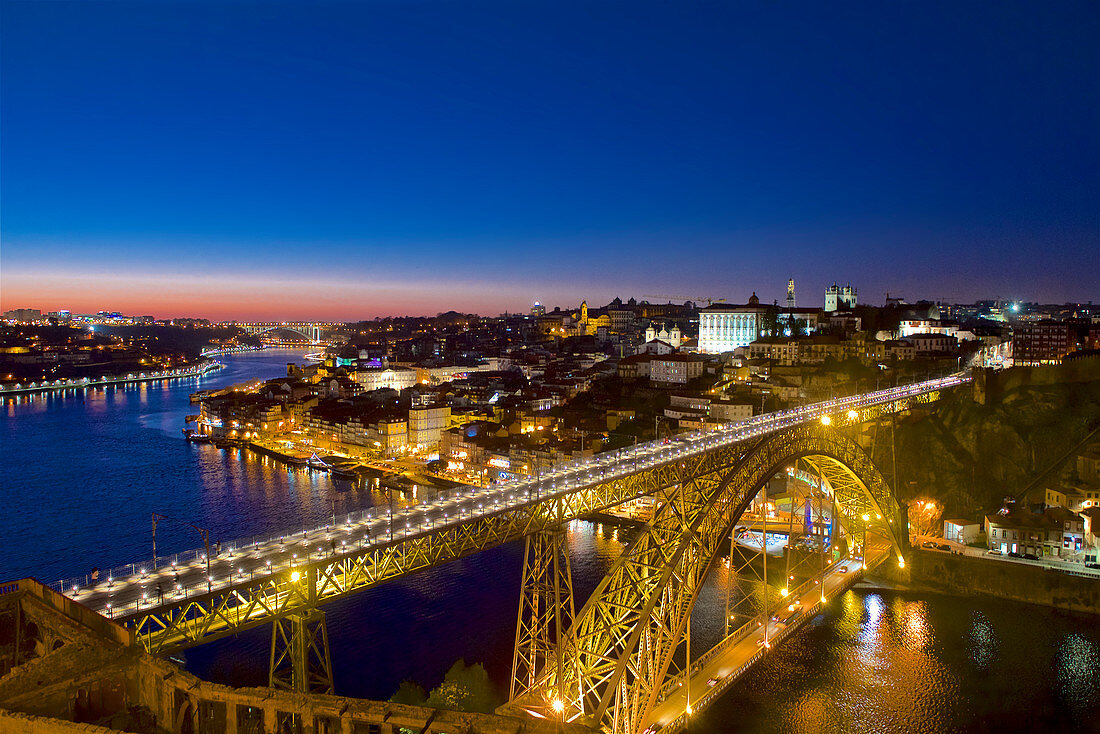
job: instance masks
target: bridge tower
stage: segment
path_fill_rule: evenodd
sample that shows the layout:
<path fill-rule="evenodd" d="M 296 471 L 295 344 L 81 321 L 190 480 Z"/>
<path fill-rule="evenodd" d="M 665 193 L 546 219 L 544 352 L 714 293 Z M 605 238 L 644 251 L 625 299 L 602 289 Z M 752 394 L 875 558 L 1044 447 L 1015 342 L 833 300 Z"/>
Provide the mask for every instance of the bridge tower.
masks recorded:
<path fill-rule="evenodd" d="M 574 620 L 575 612 L 566 532 L 560 527 L 527 535 L 525 543 L 525 553 L 516 631 L 510 698 L 513 699 L 537 686 L 539 674 L 552 670 L 559 687 L 566 678 L 564 652 L 560 643 Z M 565 692 L 557 689 L 554 693 L 554 701 L 565 701 Z"/>
<path fill-rule="evenodd" d="M 334 687 L 325 615 L 316 605 L 316 569 L 308 568 L 303 576 L 296 579 L 309 603 L 301 610 L 283 617 L 276 617 L 273 622 L 269 674 L 269 687 L 306 693 L 334 694 Z"/>

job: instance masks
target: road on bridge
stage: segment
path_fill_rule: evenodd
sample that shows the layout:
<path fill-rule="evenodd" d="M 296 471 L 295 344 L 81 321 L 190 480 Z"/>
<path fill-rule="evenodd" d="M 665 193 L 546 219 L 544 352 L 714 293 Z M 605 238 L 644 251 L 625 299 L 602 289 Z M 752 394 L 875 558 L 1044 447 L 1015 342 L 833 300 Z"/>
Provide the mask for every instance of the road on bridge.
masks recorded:
<path fill-rule="evenodd" d="M 750 621 L 700 659 L 700 663 L 692 663 L 692 672 L 688 680 L 673 688 L 654 708 L 646 725 L 671 732 L 684 727 L 689 716 L 702 710 L 745 673 L 755 662 L 775 648 L 791 633 L 817 615 L 822 600 L 821 587 L 811 579 L 783 601 L 784 605 L 770 612 L 765 631 L 763 614 Z M 834 599 L 857 582 L 863 575 L 862 560 L 847 559 L 837 562 L 824 575 L 824 599 Z M 873 549 L 876 558 L 888 554 L 889 546 Z M 768 641 L 765 648 L 765 633 Z"/>

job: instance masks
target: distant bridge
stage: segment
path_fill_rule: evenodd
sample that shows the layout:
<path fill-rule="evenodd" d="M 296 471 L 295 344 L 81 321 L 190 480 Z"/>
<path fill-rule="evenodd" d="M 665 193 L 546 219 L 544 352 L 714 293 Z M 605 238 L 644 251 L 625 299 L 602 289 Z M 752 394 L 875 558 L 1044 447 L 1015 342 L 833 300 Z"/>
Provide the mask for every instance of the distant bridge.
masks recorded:
<path fill-rule="evenodd" d="M 775 646 L 822 604 L 849 586 L 857 575 L 893 556 L 903 566 L 908 539 L 906 518 L 885 479 L 850 434 L 864 423 L 938 399 L 941 391 L 964 384 L 970 377 L 961 374 L 758 416 L 747 421 L 603 454 L 574 462 L 545 475 L 487 488 L 461 487 L 430 503 L 388 513 L 384 508 L 354 513 L 331 526 L 231 544 L 219 555 L 198 551 L 112 571 L 90 589 L 80 581 L 59 582 L 61 592 L 133 629 L 138 642 L 154 653 L 169 653 L 273 622 L 270 685 L 302 691 L 333 691 L 323 604 L 401 576 L 525 537 L 526 545 L 508 711 L 545 719 L 582 724 L 614 734 L 639 734 L 654 723 L 676 730 L 712 698 L 700 671 L 725 670 L 722 687 Z M 772 477 L 812 474 L 803 504 L 817 507 L 815 554 L 803 554 L 810 566 L 772 586 L 764 553 L 764 611 L 727 611 L 728 635 L 693 665 L 689 654 L 690 614 L 706 576 L 723 553 L 735 526 L 746 511 L 760 517 L 759 495 Z M 571 520 L 644 496 L 657 497 L 657 511 L 576 614 L 564 530 Z M 805 605 L 773 623 L 768 601 L 790 596 Z"/>
<path fill-rule="evenodd" d="M 248 334 L 261 336 L 276 331 L 289 331 L 300 335 L 312 344 L 322 344 L 327 336 L 343 325 L 339 323 L 327 322 L 230 322 L 230 324 L 244 329 Z"/>

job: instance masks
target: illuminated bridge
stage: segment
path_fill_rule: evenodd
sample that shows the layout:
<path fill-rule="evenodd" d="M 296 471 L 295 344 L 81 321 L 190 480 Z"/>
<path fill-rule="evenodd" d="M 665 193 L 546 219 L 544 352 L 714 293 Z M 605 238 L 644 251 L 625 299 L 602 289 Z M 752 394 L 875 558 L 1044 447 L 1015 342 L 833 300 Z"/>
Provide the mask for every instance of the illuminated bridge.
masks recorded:
<path fill-rule="evenodd" d="M 305 692 L 333 690 L 322 604 L 398 577 L 525 537 L 526 541 L 510 698 L 503 711 L 586 725 L 613 733 L 638 734 L 656 723 L 675 730 L 828 600 L 848 587 L 867 569 L 890 558 L 903 565 L 907 522 L 883 476 L 853 438 L 860 424 L 936 400 L 942 391 L 970 380 L 961 374 L 759 416 L 745 422 L 598 455 L 539 477 L 486 488 L 463 487 L 416 506 L 392 512 L 377 508 L 350 515 L 330 526 L 234 543 L 214 555 L 199 550 L 115 569 L 89 588 L 85 580 L 58 582 L 62 593 L 134 629 L 138 641 L 152 653 L 166 654 L 266 624 L 272 625 L 271 685 Z M 656 511 L 588 600 L 574 600 L 563 529 L 569 521 L 645 495 L 657 497 Z M 777 510 L 761 491 L 774 477 L 786 475 L 799 490 L 790 494 L 786 511 L 774 517 L 812 516 L 813 535 L 779 559 L 731 545 L 731 533 L 743 513 L 750 512 L 767 537 L 767 518 Z M 690 614 L 708 572 L 729 563 L 725 638 L 699 659 L 690 659 Z"/>
<path fill-rule="evenodd" d="M 262 336 L 278 331 L 292 332 L 299 335 L 312 344 L 319 344 L 324 342 L 326 337 L 343 324 L 324 322 L 233 322 L 230 324 L 241 328 L 251 335 Z"/>

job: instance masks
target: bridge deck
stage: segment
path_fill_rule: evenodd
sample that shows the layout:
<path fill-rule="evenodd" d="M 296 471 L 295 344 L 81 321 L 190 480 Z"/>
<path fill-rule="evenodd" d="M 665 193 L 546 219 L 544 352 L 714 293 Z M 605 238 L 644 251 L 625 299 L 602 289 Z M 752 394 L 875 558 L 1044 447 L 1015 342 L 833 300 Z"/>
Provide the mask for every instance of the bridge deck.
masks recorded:
<path fill-rule="evenodd" d="M 718 699 L 724 691 L 742 677 L 754 664 L 773 651 L 791 635 L 819 613 L 822 607 L 820 586 L 810 580 L 791 593 L 784 601 L 788 603 L 799 601 L 802 606 L 791 613 L 787 606 L 779 607 L 779 620 L 767 619 L 768 647 L 763 644 L 765 631 L 763 614 L 748 622 L 692 664 L 692 673 L 684 685 L 675 686 L 653 710 L 647 725 L 659 724 L 662 732 L 672 734 L 687 727 L 690 716 L 701 711 Z M 863 561 L 848 559 L 837 563 L 824 575 L 825 599 L 833 600 L 864 577 Z M 889 546 L 872 549 L 875 560 L 870 563 L 872 568 L 888 558 Z M 689 700 L 692 712 L 686 712 Z"/>

